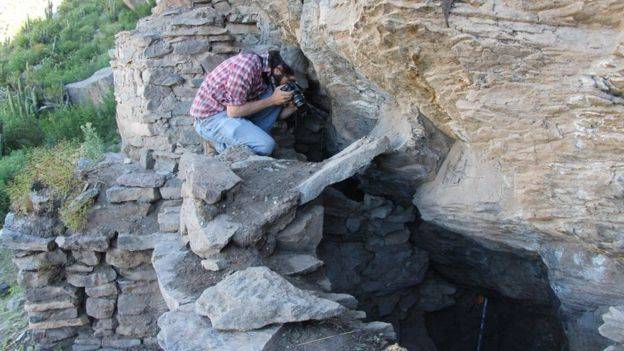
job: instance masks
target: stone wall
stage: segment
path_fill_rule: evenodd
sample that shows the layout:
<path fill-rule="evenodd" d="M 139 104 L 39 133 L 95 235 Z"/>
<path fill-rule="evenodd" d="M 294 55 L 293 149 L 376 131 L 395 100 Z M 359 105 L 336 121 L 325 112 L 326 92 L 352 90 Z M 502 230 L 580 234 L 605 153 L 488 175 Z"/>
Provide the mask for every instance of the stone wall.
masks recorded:
<path fill-rule="evenodd" d="M 170 224 L 157 225 L 157 219 L 165 218 L 169 211 L 175 209 L 180 187 L 167 175 L 141 171 L 137 165 L 129 163 L 125 156 L 116 154 L 99 164 L 100 171 L 87 174 L 88 189 L 78 196 L 79 201 L 95 201 L 88 218 L 88 225 L 79 231 L 66 230 L 57 218 L 58 210 L 48 197 L 35 193 L 31 195 L 38 205 L 33 213 L 26 217 L 9 214 L 2 235 L 2 245 L 18 251 L 14 260 L 19 270 L 19 285 L 26 289 L 26 308 L 33 337 L 38 349 L 46 350 L 73 345 L 73 350 L 93 350 L 101 348 L 120 349 L 158 349 L 155 337 L 158 331 L 157 319 L 167 308 L 161 295 L 155 273 L 150 261 L 154 245 L 163 240 L 174 239 L 177 229 Z"/>
<path fill-rule="evenodd" d="M 280 350 L 297 342 L 297 338 L 313 339 L 335 334 L 347 328 L 358 332 L 342 339 L 346 348 L 380 349 L 395 337 L 391 325 L 382 322 L 364 323 L 365 313 L 355 310 L 358 301 L 350 295 L 334 293 L 322 269 L 323 262 L 316 257 L 316 248 L 322 236 L 323 208 L 315 200 L 325 187 L 351 176 L 388 148 L 387 140 L 360 140 L 358 147 L 321 163 L 255 156 L 246 148 L 234 148 L 217 157 L 187 153 L 182 156 L 179 172 L 155 171 L 151 165 L 134 162 L 124 154 L 107 154 L 105 159 L 79 172 L 86 185 L 71 204 L 88 204 L 85 223 L 77 230 L 68 229 L 59 219 L 59 202 L 48 197 L 46 189 L 33 189 L 30 198 L 33 210 L 18 215 L 10 214 L 0 235 L 0 245 L 15 251 L 14 263 L 19 267 L 19 283 L 26 291 L 29 326 L 39 350 L 70 348 L 74 350 L 143 350 L 163 348 L 167 350 L 193 350 L 202 347 L 223 350 Z M 332 318 L 330 326 L 322 323 L 296 324 L 305 321 L 321 321 Z"/>
<path fill-rule="evenodd" d="M 298 49 L 279 42 L 279 32 L 275 31 L 267 21 L 259 16 L 258 10 L 241 1 L 206 1 L 179 4 L 187 7 L 169 7 L 156 9 L 157 14 L 141 20 L 134 31 L 118 33 L 111 63 L 114 74 L 117 105 L 117 122 L 123 143 L 123 150 L 136 160 L 154 160 L 156 169 L 173 171 L 181 155 L 186 152 L 201 153 L 203 149 L 202 141 L 193 128 L 193 120 L 189 114 L 192 101 L 205 75 L 225 59 L 243 50 L 262 52 L 270 48 L 281 50 L 284 57 L 297 71 L 303 86 L 307 87 L 305 76 L 308 64 Z"/>

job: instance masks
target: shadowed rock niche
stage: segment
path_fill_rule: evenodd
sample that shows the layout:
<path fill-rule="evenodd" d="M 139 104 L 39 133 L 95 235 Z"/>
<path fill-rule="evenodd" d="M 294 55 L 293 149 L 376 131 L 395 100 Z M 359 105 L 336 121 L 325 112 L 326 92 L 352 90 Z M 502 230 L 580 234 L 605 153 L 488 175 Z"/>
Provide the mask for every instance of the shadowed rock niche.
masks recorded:
<path fill-rule="evenodd" d="M 420 220 L 416 209 L 385 198 L 364 193 L 360 190 L 356 179 L 350 179 L 324 190 L 323 201 L 325 207 L 324 236 L 317 252 L 325 264 L 325 270 L 335 292 L 351 294 L 358 299 L 360 308 L 367 312 L 368 318 L 392 323 L 398 336 L 398 343 L 409 350 L 476 350 L 481 333 L 481 350 L 568 350 L 567 341 L 559 315 L 559 301 L 550 288 L 546 269 L 538 256 L 489 249 L 465 237 Z M 487 309 L 483 311 L 487 299 Z"/>

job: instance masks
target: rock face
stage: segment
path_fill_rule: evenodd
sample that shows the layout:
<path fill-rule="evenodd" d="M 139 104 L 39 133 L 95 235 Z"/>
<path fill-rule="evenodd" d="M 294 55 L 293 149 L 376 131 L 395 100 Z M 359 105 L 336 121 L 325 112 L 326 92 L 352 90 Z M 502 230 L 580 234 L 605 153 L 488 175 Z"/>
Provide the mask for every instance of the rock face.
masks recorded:
<path fill-rule="evenodd" d="M 91 104 L 98 105 L 102 103 L 106 97 L 112 93 L 113 89 L 113 72 L 110 66 L 99 70 L 90 77 L 82 81 L 68 84 L 64 87 L 69 97 L 71 102 L 75 104 Z"/>
<path fill-rule="evenodd" d="M 537 253 L 546 264 L 553 289 L 568 311 L 570 323 L 577 318 L 571 310 L 590 312 L 601 306 L 620 305 L 624 298 L 624 274 L 621 269 L 622 237 L 622 138 L 624 127 L 620 122 L 624 109 L 622 94 L 624 51 L 622 36 L 622 2 L 564 1 L 548 7 L 521 1 L 465 3 L 454 3 L 447 28 L 440 2 L 321 1 L 256 0 L 268 13 L 277 14 L 285 37 L 297 44 L 308 58 L 331 99 L 334 139 L 338 149 L 369 133 L 386 133 L 397 137 L 397 153 L 384 158 L 368 174 L 368 187 L 377 192 L 405 198 L 415 194 L 413 199 L 423 219 L 471 237 L 489 247 Z M 434 166 L 444 158 L 445 142 L 436 131 L 444 132 L 454 143 L 439 170 Z M 571 340 L 572 349 L 592 348 L 578 340 Z"/>

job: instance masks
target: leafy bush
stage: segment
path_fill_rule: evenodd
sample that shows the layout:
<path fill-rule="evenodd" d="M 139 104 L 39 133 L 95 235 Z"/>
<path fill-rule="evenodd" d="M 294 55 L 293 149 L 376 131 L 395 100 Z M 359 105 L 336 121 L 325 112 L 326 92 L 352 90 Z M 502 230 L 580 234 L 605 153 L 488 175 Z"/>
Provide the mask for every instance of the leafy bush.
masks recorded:
<path fill-rule="evenodd" d="M 84 136 L 84 140 L 81 146 L 80 151 L 81 156 L 93 161 L 99 161 L 102 157 L 105 152 L 105 147 L 104 143 L 93 127 L 91 123 L 87 123 L 87 124 L 81 127 Z"/>

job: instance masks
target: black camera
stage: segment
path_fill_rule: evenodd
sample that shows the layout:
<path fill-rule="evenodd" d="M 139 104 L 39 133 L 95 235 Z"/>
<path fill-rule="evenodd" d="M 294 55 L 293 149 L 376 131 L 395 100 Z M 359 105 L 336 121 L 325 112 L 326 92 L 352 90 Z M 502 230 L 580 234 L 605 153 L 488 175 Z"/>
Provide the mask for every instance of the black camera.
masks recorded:
<path fill-rule="evenodd" d="M 292 91 L 293 93 L 293 101 L 297 109 L 300 109 L 306 105 L 306 100 L 304 94 L 303 96 L 302 88 L 293 80 L 292 80 L 287 83 L 281 88 L 284 91 Z"/>

